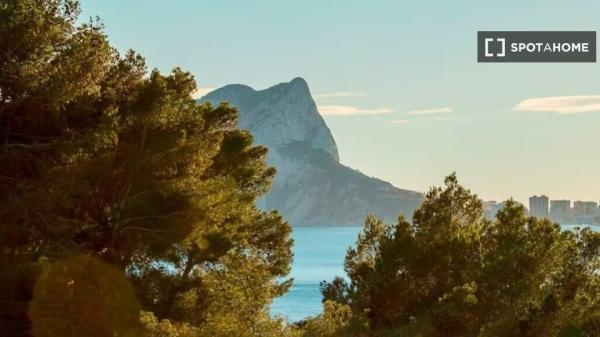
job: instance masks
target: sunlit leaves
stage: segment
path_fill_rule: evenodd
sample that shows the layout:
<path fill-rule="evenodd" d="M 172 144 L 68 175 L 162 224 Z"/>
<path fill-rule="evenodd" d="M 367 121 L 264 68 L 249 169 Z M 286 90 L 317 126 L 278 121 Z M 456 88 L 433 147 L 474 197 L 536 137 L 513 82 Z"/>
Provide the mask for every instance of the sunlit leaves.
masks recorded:
<path fill-rule="evenodd" d="M 150 333 L 165 334 L 207 331 L 243 315 L 246 319 L 231 326 L 231 330 L 256 335 L 280 335 L 282 324 L 268 316 L 267 307 L 273 297 L 282 294 L 290 282 L 280 278 L 288 272 L 291 259 L 290 225 L 275 213 L 261 212 L 254 204 L 269 188 L 275 170 L 265 165 L 266 148 L 253 146 L 252 135 L 236 128 L 238 111 L 226 104 L 216 107 L 198 104 L 189 96 L 196 88 L 195 80 L 189 73 L 177 68 L 165 75 L 156 70 L 147 73 L 144 59 L 132 51 L 121 56 L 109 44 L 98 21 L 77 25 L 78 3 L 67 0 L 13 0 L 0 6 L 0 68 L 0 219 L 1 268 L 16 272 L 0 274 L 0 283 L 6 291 L 0 295 L 2 317 L 11 317 L 9 334 L 26 335 L 29 330 L 23 304 L 32 300 L 34 278 L 59 290 L 64 282 L 53 272 L 40 274 L 39 261 L 48 261 L 52 266 L 82 253 L 110 266 L 110 275 L 119 275 L 133 286 L 136 298 L 145 312 L 142 319 Z M 109 326 L 102 317 L 115 314 L 129 324 L 139 323 L 138 318 L 98 304 L 98 321 L 81 320 L 82 332 L 86 327 Z M 77 272 L 78 277 L 89 271 L 90 281 L 103 289 L 104 276 L 94 272 L 94 263 L 81 263 Z M 43 319 L 36 321 L 36 333 L 62 331 L 68 327 Z M 51 314 L 58 315 L 72 304 L 93 305 L 66 296 L 64 305 Z M 40 317 L 50 313 L 36 303 L 31 312 Z"/>
<path fill-rule="evenodd" d="M 600 256 L 600 235 L 587 229 L 574 232 L 563 232 L 558 225 L 548 221 L 526 216 L 524 207 L 509 200 L 493 222 L 482 218 L 481 202 L 467 190 L 458 184 L 457 178 L 453 175 L 445 179 L 445 187 L 431 189 L 420 209 L 416 210 L 412 225 L 401 218 L 395 226 L 389 226 L 369 216 L 355 247 L 349 250 L 345 260 L 350 283 L 337 279 L 321 288 L 326 299 L 349 305 L 352 309 L 351 328 L 339 326 L 335 332 L 347 336 L 594 336 L 600 331 L 600 277 L 598 263 Z"/>

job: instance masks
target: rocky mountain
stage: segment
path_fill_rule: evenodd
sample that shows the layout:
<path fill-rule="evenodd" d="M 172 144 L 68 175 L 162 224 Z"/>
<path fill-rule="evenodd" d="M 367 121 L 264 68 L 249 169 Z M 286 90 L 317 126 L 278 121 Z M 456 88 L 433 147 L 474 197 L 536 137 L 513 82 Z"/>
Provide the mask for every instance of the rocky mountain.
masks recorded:
<path fill-rule="evenodd" d="M 248 86 L 237 84 L 225 86 L 212 92 L 201 98 L 199 102 L 209 102 L 213 104 L 228 102 L 239 109 L 239 126 L 252 132 L 256 142 L 269 148 L 268 163 L 278 168 L 271 192 L 259 203 L 263 209 L 277 209 L 294 225 L 307 225 L 330 224 L 342 225 L 363 223 L 366 214 L 372 213 L 388 221 L 394 221 L 400 212 L 411 216 L 413 210 L 421 203 L 422 194 L 397 188 L 385 181 L 367 176 L 340 163 L 336 143 L 329 129 L 320 115 L 310 93 L 307 83 L 301 78 L 296 78 L 287 83 L 282 83 L 263 90 L 255 90 Z"/>

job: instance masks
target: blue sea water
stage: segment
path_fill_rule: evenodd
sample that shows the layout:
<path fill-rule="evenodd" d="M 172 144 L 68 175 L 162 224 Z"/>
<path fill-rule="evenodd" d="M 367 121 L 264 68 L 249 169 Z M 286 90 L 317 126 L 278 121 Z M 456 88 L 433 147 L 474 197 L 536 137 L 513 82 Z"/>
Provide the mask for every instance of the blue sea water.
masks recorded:
<path fill-rule="evenodd" d="M 289 292 L 283 296 L 274 300 L 271 309 L 273 314 L 287 317 L 288 320 L 292 322 L 301 320 L 309 316 L 315 316 L 322 312 L 321 295 L 318 283 L 325 280 L 330 281 L 336 276 L 345 276 L 343 268 L 344 257 L 349 246 L 354 245 L 362 226 L 315 226 L 313 227 L 294 227 L 292 235 L 294 242 L 294 259 L 290 276 L 294 278 L 294 283 Z M 576 227 L 588 227 L 588 225 L 562 225 L 563 229 L 570 230 Z M 592 226 L 593 230 L 598 231 L 600 227 Z"/>
<path fill-rule="evenodd" d="M 312 226 L 310 227 L 294 227 L 292 235 L 294 242 L 294 258 L 290 276 L 294 279 L 294 283 L 289 292 L 282 297 L 275 299 L 271 309 L 272 314 L 286 316 L 289 321 L 298 321 L 310 316 L 318 315 L 322 311 L 321 296 L 319 284 L 322 280 L 330 281 L 336 276 L 344 276 L 343 264 L 347 249 L 356 242 L 361 226 Z"/>

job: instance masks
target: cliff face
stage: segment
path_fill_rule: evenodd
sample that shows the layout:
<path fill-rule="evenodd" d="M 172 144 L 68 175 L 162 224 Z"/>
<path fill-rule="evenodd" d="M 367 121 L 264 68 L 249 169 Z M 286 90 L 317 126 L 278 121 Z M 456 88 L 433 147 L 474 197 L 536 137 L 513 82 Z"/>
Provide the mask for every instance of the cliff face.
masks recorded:
<path fill-rule="evenodd" d="M 239 126 L 252 132 L 256 142 L 269 147 L 276 147 L 296 141 L 304 143 L 313 148 L 322 150 L 326 152 L 337 161 L 339 160 L 337 147 L 331 132 L 318 112 L 314 101 L 311 96 L 307 83 L 301 78 L 296 78 L 288 83 L 282 83 L 264 90 L 256 91 L 247 86 L 237 84 L 225 86 L 210 93 L 200 100 L 217 104 L 225 100 L 240 110 Z"/>
<path fill-rule="evenodd" d="M 269 147 L 268 162 L 278 169 L 271 192 L 260 201 L 260 206 L 266 209 L 277 209 L 294 225 L 312 225 L 323 224 L 328 225 L 361 224 L 368 213 L 374 214 L 388 221 L 394 221 L 398 214 L 404 213 L 410 216 L 423 199 L 420 193 L 399 189 L 384 181 L 366 176 L 359 172 L 340 164 L 336 143 L 329 129 L 320 115 L 310 93 L 307 83 L 301 78 L 296 78 L 289 82 L 279 84 L 264 90 L 257 91 L 245 85 L 227 85 L 206 95 L 199 101 L 217 104 L 225 101 L 238 108 L 240 116 L 239 127 L 253 132 L 256 143 Z"/>

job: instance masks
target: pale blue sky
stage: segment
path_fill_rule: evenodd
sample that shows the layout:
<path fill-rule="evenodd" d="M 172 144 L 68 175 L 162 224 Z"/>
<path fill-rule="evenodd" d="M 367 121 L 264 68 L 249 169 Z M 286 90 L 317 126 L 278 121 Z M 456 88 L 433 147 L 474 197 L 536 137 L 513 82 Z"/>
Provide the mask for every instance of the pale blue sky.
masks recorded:
<path fill-rule="evenodd" d="M 387 180 L 400 187 L 422 191 L 440 182 L 446 174 L 456 170 L 462 182 L 485 199 L 502 200 L 512 196 L 524 202 L 531 194 L 545 193 L 552 198 L 600 200 L 600 97 L 590 97 L 585 103 L 569 98 L 561 100 L 568 108 L 593 111 L 571 114 L 548 111 L 515 111 L 514 107 L 525 99 L 560 96 L 600 96 L 600 64 L 476 64 L 476 31 L 484 30 L 600 30 L 600 1 L 422 1 L 242 1 L 164 1 L 82 0 L 83 17 L 100 15 L 113 45 L 122 51 L 131 48 L 145 56 L 149 65 L 167 71 L 176 65 L 191 71 L 202 88 L 212 88 L 231 83 L 243 83 L 259 89 L 300 76 L 306 79 L 323 112 L 354 113 L 350 116 L 324 116 L 338 143 L 342 162 L 367 174 Z M 546 101 L 530 101 L 524 110 L 544 109 Z M 422 110 L 435 110 L 428 114 L 409 113 Z"/>

